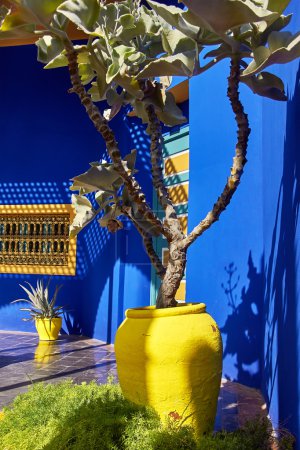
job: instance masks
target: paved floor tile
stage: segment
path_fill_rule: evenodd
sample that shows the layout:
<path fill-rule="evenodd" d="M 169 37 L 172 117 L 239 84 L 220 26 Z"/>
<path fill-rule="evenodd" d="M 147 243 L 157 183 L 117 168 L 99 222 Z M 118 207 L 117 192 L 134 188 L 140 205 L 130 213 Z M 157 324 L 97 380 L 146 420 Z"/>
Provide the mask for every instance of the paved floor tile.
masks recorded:
<path fill-rule="evenodd" d="M 117 380 L 116 363 L 113 347 L 95 339 L 90 339 L 83 337 L 77 337 L 61 336 L 57 342 L 39 342 L 37 334 L 33 333 L 0 332 L 0 409 L 12 401 L 14 397 L 20 393 L 25 392 L 32 383 L 41 381 L 49 383 L 54 383 L 70 378 L 76 383 L 88 382 L 94 380 L 100 383 L 105 383 L 112 375 Z M 266 406 L 261 393 L 257 390 L 226 380 L 222 380 L 221 388 L 218 403 L 218 409 L 215 427 L 216 430 L 224 429 L 231 431 L 260 415 L 267 416 Z"/>

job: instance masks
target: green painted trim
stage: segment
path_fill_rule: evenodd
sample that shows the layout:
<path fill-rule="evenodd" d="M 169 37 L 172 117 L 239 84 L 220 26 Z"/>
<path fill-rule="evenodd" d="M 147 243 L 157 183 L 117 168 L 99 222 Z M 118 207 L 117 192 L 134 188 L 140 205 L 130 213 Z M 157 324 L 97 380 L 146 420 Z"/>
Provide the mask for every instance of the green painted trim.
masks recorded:
<path fill-rule="evenodd" d="M 164 179 L 164 184 L 167 186 L 171 186 L 176 184 L 183 183 L 189 181 L 189 171 L 185 171 L 187 172 L 183 172 L 173 175 L 169 176 L 165 178 Z"/>
<path fill-rule="evenodd" d="M 186 214 L 188 214 L 188 204 L 186 203 L 183 204 L 175 206 L 176 213 L 179 215 Z"/>
<path fill-rule="evenodd" d="M 163 146 L 163 157 L 165 158 L 187 150 L 189 150 L 189 136 L 184 136 L 175 141 L 171 142 L 168 144 Z"/>
<path fill-rule="evenodd" d="M 180 130 L 173 133 L 168 133 L 164 134 L 163 139 L 164 137 L 164 142 L 167 143 L 174 140 L 178 139 L 181 136 L 185 136 L 189 134 L 189 125 L 186 126 L 181 128 Z"/>
<path fill-rule="evenodd" d="M 173 134 L 164 135 L 163 156 L 166 157 L 187 150 L 189 150 L 189 126 L 186 126 L 178 132 L 177 132 Z"/>
<path fill-rule="evenodd" d="M 182 203 L 184 204 L 176 205 L 175 204 L 175 208 L 177 215 L 181 215 L 188 214 L 188 204 L 186 203 Z M 164 212 L 160 207 L 159 209 L 156 201 L 156 208 L 155 210 L 157 215 L 161 220 L 164 216 Z M 154 204 L 153 202 L 153 206 L 154 208 Z"/>

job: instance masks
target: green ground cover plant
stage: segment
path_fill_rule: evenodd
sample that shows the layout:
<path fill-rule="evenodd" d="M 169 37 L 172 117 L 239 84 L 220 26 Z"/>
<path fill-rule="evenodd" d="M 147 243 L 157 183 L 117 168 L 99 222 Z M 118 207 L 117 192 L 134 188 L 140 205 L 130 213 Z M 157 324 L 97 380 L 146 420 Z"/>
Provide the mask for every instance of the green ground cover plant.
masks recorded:
<path fill-rule="evenodd" d="M 176 414 L 170 417 L 169 426 L 163 426 L 159 418 L 153 410 L 135 405 L 125 399 L 122 394 L 119 385 L 111 383 L 99 386 L 94 382 L 77 385 L 68 380 L 57 384 L 34 384 L 27 393 L 17 396 L 11 405 L 5 408 L 3 417 L 0 423 L 0 449 L 5 450 L 48 450 L 52 449 L 61 450 L 73 449 L 78 450 L 229 450 L 233 449 L 246 450 L 271 449 L 274 442 L 269 421 L 265 419 L 258 419 L 248 424 L 243 428 L 231 433 L 221 432 L 196 439 L 191 429 L 183 426 L 176 420 Z M 293 438 L 288 434 L 283 434 L 277 448 L 289 450 L 293 448 Z"/>

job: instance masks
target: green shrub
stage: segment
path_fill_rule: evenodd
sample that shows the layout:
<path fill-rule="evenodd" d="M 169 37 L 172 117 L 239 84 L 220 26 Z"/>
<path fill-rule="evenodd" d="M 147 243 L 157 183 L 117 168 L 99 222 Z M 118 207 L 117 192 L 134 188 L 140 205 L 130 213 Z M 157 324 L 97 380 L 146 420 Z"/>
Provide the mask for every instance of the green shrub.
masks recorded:
<path fill-rule="evenodd" d="M 270 428 L 268 420 L 259 420 L 250 423 L 244 428 L 232 433 L 221 432 L 214 435 L 206 436 L 197 441 L 189 427 L 178 427 L 174 421 L 167 427 L 163 427 L 158 417 L 151 409 L 137 406 L 124 399 L 119 386 L 114 384 L 98 385 L 94 382 L 87 384 L 76 385 L 69 381 L 56 384 L 34 384 L 28 392 L 18 396 L 10 406 L 4 409 L 4 415 L 0 423 L 0 448 L 7 450 L 51 450 L 172 450 L 247 450 L 270 449 Z M 292 440 L 286 433 L 282 442 L 281 449 L 292 450 Z"/>

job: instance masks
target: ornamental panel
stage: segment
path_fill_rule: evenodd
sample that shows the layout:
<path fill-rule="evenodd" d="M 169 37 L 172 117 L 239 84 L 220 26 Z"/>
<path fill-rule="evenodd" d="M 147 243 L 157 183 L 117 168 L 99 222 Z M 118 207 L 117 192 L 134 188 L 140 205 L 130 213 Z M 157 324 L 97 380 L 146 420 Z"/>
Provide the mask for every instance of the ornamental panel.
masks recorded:
<path fill-rule="evenodd" d="M 0 208 L 0 272 L 5 273 L 32 273 L 66 275 L 74 275 L 76 270 L 76 238 L 69 239 L 69 229 L 73 216 L 73 211 L 71 205 L 2 205 Z"/>

